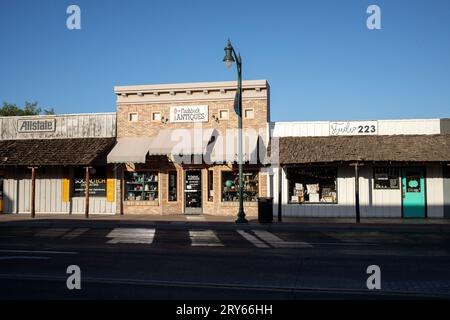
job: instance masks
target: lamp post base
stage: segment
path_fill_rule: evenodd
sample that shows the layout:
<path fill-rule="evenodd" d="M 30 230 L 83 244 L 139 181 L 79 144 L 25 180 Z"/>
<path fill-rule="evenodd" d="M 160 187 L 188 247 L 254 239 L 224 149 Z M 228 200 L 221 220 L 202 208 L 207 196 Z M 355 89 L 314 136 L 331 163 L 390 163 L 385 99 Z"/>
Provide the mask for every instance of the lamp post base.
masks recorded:
<path fill-rule="evenodd" d="M 235 223 L 239 224 L 242 223 L 248 223 L 248 221 L 245 217 L 245 213 L 243 212 L 239 212 L 237 216 L 237 220 L 236 218 Z"/>

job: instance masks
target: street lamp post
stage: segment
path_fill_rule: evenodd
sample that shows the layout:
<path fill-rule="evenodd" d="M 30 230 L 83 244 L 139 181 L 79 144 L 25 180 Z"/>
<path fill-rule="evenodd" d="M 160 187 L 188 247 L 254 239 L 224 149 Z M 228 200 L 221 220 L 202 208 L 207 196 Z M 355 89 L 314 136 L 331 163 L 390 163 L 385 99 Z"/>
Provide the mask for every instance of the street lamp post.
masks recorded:
<path fill-rule="evenodd" d="M 240 54 L 236 54 L 230 40 L 228 40 L 227 45 L 224 50 L 225 50 L 225 56 L 223 60 L 227 68 L 231 68 L 234 62 L 236 62 L 238 77 L 237 85 L 238 105 L 237 111 L 238 119 L 238 156 L 239 178 L 239 208 L 237 216 L 236 223 L 246 223 L 248 222 L 245 216 L 244 208 L 243 203 L 243 143 L 242 120 L 242 60 Z"/>

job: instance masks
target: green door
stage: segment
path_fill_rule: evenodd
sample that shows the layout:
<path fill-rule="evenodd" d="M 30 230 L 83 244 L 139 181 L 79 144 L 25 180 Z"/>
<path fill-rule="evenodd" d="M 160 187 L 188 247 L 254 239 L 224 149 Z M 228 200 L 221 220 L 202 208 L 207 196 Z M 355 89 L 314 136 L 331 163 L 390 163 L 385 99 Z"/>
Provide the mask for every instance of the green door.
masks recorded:
<path fill-rule="evenodd" d="M 425 218 L 425 189 L 424 168 L 418 168 L 412 167 L 410 168 L 404 168 L 402 172 L 402 195 L 403 199 L 402 203 L 403 207 L 403 218 Z"/>

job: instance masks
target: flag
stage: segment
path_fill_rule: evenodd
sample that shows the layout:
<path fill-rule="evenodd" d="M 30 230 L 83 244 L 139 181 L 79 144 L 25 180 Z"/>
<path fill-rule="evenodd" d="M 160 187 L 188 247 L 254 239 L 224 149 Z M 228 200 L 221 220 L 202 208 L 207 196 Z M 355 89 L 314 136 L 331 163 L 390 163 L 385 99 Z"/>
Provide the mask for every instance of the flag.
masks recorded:
<path fill-rule="evenodd" d="M 236 91 L 236 94 L 234 100 L 234 110 L 237 115 L 241 115 L 241 110 L 239 110 L 239 91 Z"/>

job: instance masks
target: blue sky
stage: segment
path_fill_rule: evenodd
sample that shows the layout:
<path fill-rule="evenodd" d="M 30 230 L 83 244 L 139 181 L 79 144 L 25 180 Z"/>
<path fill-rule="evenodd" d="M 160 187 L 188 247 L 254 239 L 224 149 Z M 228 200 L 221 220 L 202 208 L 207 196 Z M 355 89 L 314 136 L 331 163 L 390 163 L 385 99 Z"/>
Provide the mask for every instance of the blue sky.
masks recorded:
<path fill-rule="evenodd" d="M 267 79 L 271 86 L 271 116 L 273 121 L 450 117 L 450 0 L 411 1 L 393 0 L 300 1 L 186 0 L 182 1 L 164 0 L 129 1 L 77 0 L 0 0 L 0 100 L 20 104 L 26 101 L 38 101 L 42 107 L 54 107 L 57 113 L 70 113 L 115 111 L 114 85 L 126 85 L 234 80 L 236 71 L 226 69 L 221 62 L 226 41 L 229 36 L 244 59 L 244 79 Z M 66 9 L 72 3 L 81 7 L 82 30 L 67 30 L 66 25 Z M 368 30 L 366 26 L 367 8 L 371 3 L 380 6 L 382 15 L 382 30 Z"/>

